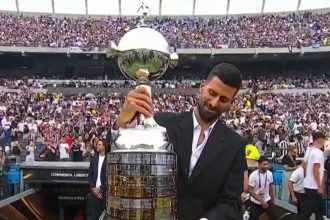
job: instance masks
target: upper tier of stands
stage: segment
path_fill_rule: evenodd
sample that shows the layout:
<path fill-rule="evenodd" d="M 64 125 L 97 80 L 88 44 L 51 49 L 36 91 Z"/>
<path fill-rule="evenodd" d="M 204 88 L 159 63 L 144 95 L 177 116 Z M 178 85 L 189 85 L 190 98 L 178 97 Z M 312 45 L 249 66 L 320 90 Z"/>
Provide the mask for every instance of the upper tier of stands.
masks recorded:
<path fill-rule="evenodd" d="M 267 15 L 223 17 L 149 17 L 145 20 L 145 24 L 161 32 L 166 38 L 171 46 L 175 48 L 247 48 L 270 47 L 305 47 L 312 46 L 316 48 L 329 45 L 330 29 L 330 13 L 307 13 L 295 13 L 284 15 Z M 101 48 L 107 48 L 111 41 L 117 42 L 125 33 L 138 25 L 140 20 L 135 17 L 108 17 L 98 18 L 82 17 L 78 18 L 64 17 L 56 17 L 43 15 L 39 16 L 29 16 L 27 15 L 0 13 L 0 46 L 31 47 L 77 47 L 89 50 L 96 47 Z"/>

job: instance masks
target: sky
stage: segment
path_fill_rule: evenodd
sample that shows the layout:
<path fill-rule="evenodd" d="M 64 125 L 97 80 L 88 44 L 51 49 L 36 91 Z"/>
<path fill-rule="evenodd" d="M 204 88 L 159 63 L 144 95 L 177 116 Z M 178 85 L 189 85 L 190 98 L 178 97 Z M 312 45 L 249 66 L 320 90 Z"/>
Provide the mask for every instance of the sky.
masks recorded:
<path fill-rule="evenodd" d="M 227 0 L 196 0 L 195 15 L 217 15 L 226 14 L 227 8 Z M 162 0 L 162 15 L 192 15 L 193 7 L 193 0 Z M 119 5 L 118 0 L 88 0 L 88 13 L 98 15 L 119 15 Z M 122 4 L 122 15 L 137 15 L 137 11 L 142 2 L 149 7 L 152 15 L 159 15 L 159 0 L 121 0 Z M 230 5 L 229 14 L 255 13 L 259 13 L 261 10 L 263 0 L 230 0 Z M 85 14 L 85 0 L 54 0 L 55 8 L 55 13 L 66 14 Z M 18 0 L 20 11 L 31 12 L 42 12 L 51 13 L 52 11 L 51 0 Z M 296 10 L 297 6 L 298 0 L 266 0 L 265 5 L 264 12 L 271 12 L 292 11 Z M 301 0 L 300 10 L 305 10 L 323 8 L 330 8 L 330 0 Z M 16 0 L 0 0 L 0 10 L 16 11 Z"/>

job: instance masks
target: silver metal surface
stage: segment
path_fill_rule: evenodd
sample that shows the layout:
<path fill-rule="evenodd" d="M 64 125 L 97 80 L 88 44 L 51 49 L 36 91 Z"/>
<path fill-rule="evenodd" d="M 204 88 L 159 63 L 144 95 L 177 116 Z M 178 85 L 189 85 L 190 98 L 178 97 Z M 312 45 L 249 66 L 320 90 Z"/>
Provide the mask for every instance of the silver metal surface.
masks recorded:
<path fill-rule="evenodd" d="M 155 121 L 153 117 L 147 118 L 141 115 L 137 120 L 137 126 L 130 128 L 124 128 L 119 130 L 117 137 L 111 146 L 111 150 L 107 157 L 107 211 L 108 217 L 112 219 L 131 220 L 168 220 L 175 219 L 176 209 L 176 199 L 177 185 L 176 181 L 177 169 L 177 162 L 176 155 L 173 151 L 173 147 L 168 139 L 165 128 L 158 125 Z M 118 46 L 112 43 L 111 54 L 118 58 L 118 64 L 121 71 L 127 78 L 138 81 L 139 86 L 143 86 L 151 97 L 151 88 L 147 85 L 149 81 L 157 79 L 163 75 L 168 67 L 173 67 L 177 64 L 178 58 L 177 54 L 171 52 L 168 44 L 165 38 L 157 31 L 149 28 L 142 27 L 127 32 L 120 41 Z"/>
<path fill-rule="evenodd" d="M 169 66 L 174 67 L 178 61 L 178 56 L 176 53 L 172 53 L 166 39 L 157 31 L 153 29 L 145 27 L 141 27 L 132 30 L 125 34 L 121 39 L 118 46 L 111 42 L 111 54 L 118 58 L 118 65 L 121 71 L 127 78 L 135 80 L 145 77 L 149 80 L 153 80 L 157 79 L 163 75 Z"/>

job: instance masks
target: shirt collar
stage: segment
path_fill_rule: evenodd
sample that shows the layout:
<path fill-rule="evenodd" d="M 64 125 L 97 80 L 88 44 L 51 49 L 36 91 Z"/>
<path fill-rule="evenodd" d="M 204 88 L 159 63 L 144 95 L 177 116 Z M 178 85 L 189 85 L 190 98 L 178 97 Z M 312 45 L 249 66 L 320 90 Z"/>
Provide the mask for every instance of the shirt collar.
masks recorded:
<path fill-rule="evenodd" d="M 200 125 L 195 115 L 195 111 L 197 110 L 194 110 L 192 114 L 193 114 L 193 128 L 194 130 L 200 126 Z M 212 131 L 212 130 L 217 122 L 218 122 L 218 118 L 212 125 L 208 127 L 207 131 L 210 131 L 208 132 Z"/>

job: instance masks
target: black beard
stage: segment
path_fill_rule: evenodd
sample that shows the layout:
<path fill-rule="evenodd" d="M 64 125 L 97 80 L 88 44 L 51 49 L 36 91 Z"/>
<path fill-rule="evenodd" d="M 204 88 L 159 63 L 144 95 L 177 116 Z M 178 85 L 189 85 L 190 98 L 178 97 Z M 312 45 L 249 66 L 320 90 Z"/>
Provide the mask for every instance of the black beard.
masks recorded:
<path fill-rule="evenodd" d="M 203 105 L 201 101 L 199 101 L 197 106 L 198 112 L 201 119 L 206 123 L 210 123 L 215 121 L 222 113 L 223 112 L 213 112 L 205 111 L 205 107 Z"/>

